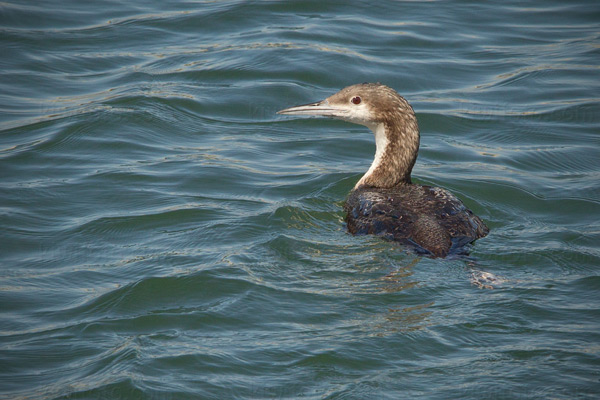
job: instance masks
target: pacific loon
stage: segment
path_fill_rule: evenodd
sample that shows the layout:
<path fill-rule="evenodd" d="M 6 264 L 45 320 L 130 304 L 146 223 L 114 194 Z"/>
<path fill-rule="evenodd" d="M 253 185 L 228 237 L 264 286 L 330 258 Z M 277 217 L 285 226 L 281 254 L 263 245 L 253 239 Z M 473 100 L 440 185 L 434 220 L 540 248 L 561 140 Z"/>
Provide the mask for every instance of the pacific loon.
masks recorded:
<path fill-rule="evenodd" d="M 450 254 L 467 253 L 466 245 L 487 235 L 489 230 L 483 221 L 475 215 L 455 196 L 442 188 L 412 184 L 411 172 L 417 158 L 420 138 L 416 116 L 410 104 L 393 89 L 378 83 L 365 83 L 346 87 L 323 101 L 287 108 L 277 114 L 298 115 L 311 115 L 331 117 L 366 126 L 374 132 L 376 147 L 374 161 L 364 176 L 359 180 L 350 193 L 345 205 L 347 228 L 353 234 L 375 234 L 410 246 L 419 253 L 435 257 L 445 257 Z"/>

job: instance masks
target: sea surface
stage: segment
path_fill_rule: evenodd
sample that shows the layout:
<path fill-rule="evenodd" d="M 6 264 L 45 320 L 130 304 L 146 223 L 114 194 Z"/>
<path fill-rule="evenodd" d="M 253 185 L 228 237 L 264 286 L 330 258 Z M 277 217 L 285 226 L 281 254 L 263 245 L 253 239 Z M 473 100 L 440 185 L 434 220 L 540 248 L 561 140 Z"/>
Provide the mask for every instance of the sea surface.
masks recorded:
<path fill-rule="evenodd" d="M 597 399 L 600 392 L 600 2 L 590 1 L 156 1 L 19 0 L 0 3 L 0 399 Z M 364 127 L 334 120 L 276 115 L 281 108 L 323 99 L 347 85 L 378 81 L 396 89 L 414 106 L 421 129 L 421 150 L 412 178 L 417 183 L 443 187 L 456 195 L 491 227 L 490 235 L 474 244 L 470 256 L 435 259 L 419 256 L 394 243 L 374 237 L 347 234 L 342 206 L 347 194 L 369 166 L 374 153 L 373 134 Z"/>

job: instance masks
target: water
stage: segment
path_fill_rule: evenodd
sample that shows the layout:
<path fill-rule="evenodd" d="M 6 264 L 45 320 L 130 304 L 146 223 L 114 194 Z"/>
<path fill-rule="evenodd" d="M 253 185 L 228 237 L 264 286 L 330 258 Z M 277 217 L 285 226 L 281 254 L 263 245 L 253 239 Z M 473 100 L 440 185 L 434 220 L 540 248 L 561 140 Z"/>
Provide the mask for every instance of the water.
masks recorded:
<path fill-rule="evenodd" d="M 0 397 L 14 399 L 189 399 L 262 398 L 592 399 L 600 392 L 600 96 L 600 7 L 596 1 L 464 2 L 245 2 L 148 2 L 138 5 L 112 1 L 66 2 L 24 1 L 0 4 L 0 169 L 1 229 L 0 254 Z M 377 80 L 395 88 L 414 105 L 422 132 L 421 152 L 412 176 L 416 182 L 444 187 L 457 195 L 491 227 L 490 235 L 476 243 L 469 259 L 424 259 L 374 237 L 351 237 L 344 230 L 342 206 L 345 196 L 369 165 L 374 152 L 373 135 L 364 128 L 337 121 L 276 116 L 279 109 L 324 98 L 348 84 Z M 477 280 L 488 273 L 496 278 L 483 289 Z"/>

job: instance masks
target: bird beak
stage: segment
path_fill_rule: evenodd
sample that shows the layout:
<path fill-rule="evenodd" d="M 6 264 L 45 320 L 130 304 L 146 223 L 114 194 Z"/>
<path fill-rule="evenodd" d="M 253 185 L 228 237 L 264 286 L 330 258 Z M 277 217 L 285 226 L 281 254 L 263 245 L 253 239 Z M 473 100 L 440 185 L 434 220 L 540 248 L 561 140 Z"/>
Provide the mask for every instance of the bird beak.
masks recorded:
<path fill-rule="evenodd" d="M 348 111 L 341 108 L 330 105 L 327 99 L 319 102 L 296 106 L 284 109 L 277 112 L 277 114 L 296 115 L 311 115 L 318 116 L 335 117 L 339 118 L 344 116 L 344 114 Z"/>

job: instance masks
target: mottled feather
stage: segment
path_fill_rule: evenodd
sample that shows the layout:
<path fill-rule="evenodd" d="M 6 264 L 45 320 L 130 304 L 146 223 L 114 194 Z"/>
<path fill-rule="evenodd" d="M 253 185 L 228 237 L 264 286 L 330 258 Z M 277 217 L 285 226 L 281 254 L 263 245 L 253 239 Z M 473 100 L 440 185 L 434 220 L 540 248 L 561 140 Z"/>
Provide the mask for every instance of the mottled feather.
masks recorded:
<path fill-rule="evenodd" d="M 411 184 L 405 184 L 390 188 L 381 188 L 361 187 L 351 192 L 345 205 L 347 227 L 351 234 L 373 234 L 411 246 L 418 252 L 436 257 L 444 257 L 450 254 L 458 254 L 466 252 L 464 245 L 487 235 L 489 230 L 482 220 L 465 207 L 461 201 L 449 192 L 441 188 Z"/>

